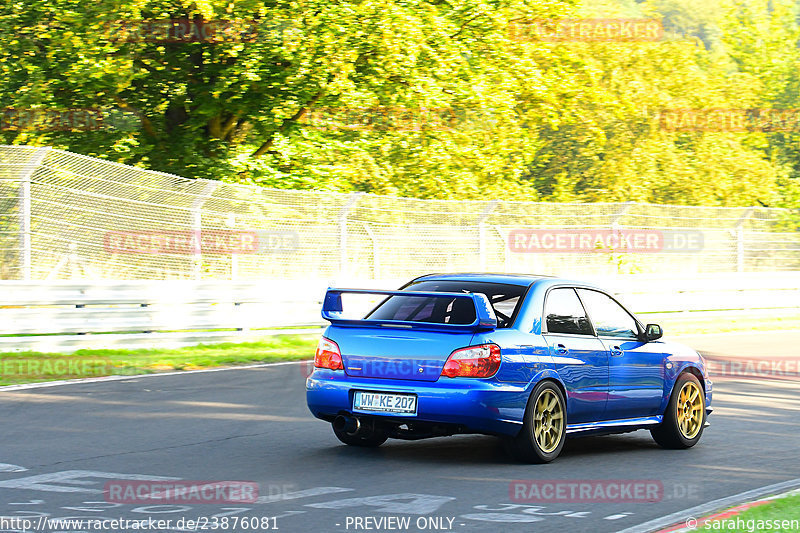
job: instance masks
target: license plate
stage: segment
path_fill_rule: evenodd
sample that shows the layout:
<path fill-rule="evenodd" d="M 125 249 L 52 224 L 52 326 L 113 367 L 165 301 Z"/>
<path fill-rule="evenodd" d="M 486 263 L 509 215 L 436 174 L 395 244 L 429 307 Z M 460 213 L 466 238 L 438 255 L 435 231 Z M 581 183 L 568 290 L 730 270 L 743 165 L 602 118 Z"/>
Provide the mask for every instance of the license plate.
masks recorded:
<path fill-rule="evenodd" d="M 417 398 L 415 395 L 403 394 L 379 393 L 356 391 L 354 397 L 353 408 L 357 410 L 398 413 L 407 413 L 416 414 L 417 402 Z"/>

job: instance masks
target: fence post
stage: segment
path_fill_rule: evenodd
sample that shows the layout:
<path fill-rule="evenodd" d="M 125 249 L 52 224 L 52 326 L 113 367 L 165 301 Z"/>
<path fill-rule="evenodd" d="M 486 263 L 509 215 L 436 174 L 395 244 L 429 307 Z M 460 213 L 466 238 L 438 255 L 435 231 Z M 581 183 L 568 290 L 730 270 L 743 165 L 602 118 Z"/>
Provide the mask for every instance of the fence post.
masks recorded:
<path fill-rule="evenodd" d="M 347 216 L 364 192 L 356 192 L 349 195 L 349 198 L 341 210 L 339 218 L 339 245 L 340 255 L 339 276 L 342 277 L 347 270 L 347 245 L 348 235 Z"/>
<path fill-rule="evenodd" d="M 610 225 L 611 230 L 615 232 L 619 231 L 621 226 L 622 226 L 619 221 L 626 216 L 628 212 L 632 206 L 636 205 L 637 202 L 633 201 L 629 201 L 622 204 L 621 209 L 616 214 L 612 215 L 612 219 Z"/>
<path fill-rule="evenodd" d="M 510 272 L 511 268 L 510 250 L 509 248 L 507 236 L 504 236 L 500 228 L 496 226 L 491 226 L 497 234 L 499 238 L 503 243 L 503 272 Z"/>
<path fill-rule="evenodd" d="M 500 201 L 496 199 L 489 202 L 479 216 L 477 224 L 478 234 L 478 242 L 479 260 L 480 266 L 483 271 L 487 270 L 487 256 L 485 233 L 485 222 L 494 210 Z"/>
<path fill-rule="evenodd" d="M 743 227 L 752 214 L 753 212 L 753 208 L 747 208 L 744 212 L 735 225 L 736 237 L 736 271 L 740 273 L 744 272 L 745 266 L 744 234 Z"/>
<path fill-rule="evenodd" d="M 624 218 L 632 206 L 637 203 L 633 201 L 629 201 L 622 204 L 620 210 L 611 216 L 610 229 L 613 235 L 621 236 L 622 223 L 620 225 L 620 220 Z M 623 256 L 619 255 L 615 257 L 614 253 L 623 253 L 626 251 L 624 245 L 620 244 L 618 247 L 610 250 L 607 255 L 608 259 L 614 266 L 614 270 L 613 275 L 620 275 L 623 271 Z M 622 239 L 620 238 L 619 242 L 622 243 Z"/>
<path fill-rule="evenodd" d="M 370 238 L 372 243 L 373 253 L 373 279 L 380 279 L 380 259 L 379 254 L 380 252 L 378 242 L 376 236 L 372 230 L 369 223 L 365 222 L 363 224 L 365 231 Z"/>
<path fill-rule="evenodd" d="M 239 264 L 239 254 L 232 250 L 231 251 L 231 260 L 230 279 L 234 281 L 238 280 Z M 229 213 L 226 220 L 226 226 L 232 230 L 236 228 L 236 213 Z"/>
<path fill-rule="evenodd" d="M 50 147 L 37 149 L 23 170 L 20 180 L 20 198 L 19 221 L 20 253 L 19 263 L 23 280 L 28 281 L 31 279 L 32 266 L 32 246 L 31 223 L 31 178 L 50 150 Z"/>
<path fill-rule="evenodd" d="M 193 276 L 195 280 L 199 280 L 202 275 L 202 250 L 201 243 L 202 221 L 202 208 L 207 200 L 211 197 L 220 183 L 215 181 L 207 181 L 201 193 L 194 201 L 192 205 L 192 228 L 196 245 L 195 246 L 193 257 Z"/>

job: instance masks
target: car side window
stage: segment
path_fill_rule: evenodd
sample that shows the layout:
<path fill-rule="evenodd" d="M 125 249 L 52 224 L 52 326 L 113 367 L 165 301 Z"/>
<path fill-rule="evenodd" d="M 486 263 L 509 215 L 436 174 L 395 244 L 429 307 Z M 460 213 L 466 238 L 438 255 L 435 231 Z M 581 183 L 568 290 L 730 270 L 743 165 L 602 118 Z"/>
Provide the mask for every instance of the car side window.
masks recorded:
<path fill-rule="evenodd" d="M 590 335 L 594 334 L 581 302 L 572 288 L 557 288 L 549 291 L 545 305 L 545 315 L 547 332 L 550 333 Z"/>
<path fill-rule="evenodd" d="M 607 295 L 594 290 L 584 289 L 577 289 L 580 297 L 599 336 L 605 337 L 638 338 L 638 327 L 634 318 L 614 300 Z"/>

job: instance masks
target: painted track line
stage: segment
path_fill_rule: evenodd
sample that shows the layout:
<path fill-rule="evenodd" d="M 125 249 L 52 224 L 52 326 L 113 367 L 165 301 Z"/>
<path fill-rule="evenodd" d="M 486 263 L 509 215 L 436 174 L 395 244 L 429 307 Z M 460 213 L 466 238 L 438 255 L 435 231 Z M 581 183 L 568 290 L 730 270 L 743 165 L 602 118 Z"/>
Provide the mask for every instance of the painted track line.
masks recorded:
<path fill-rule="evenodd" d="M 299 364 L 305 363 L 313 360 L 308 359 L 304 360 L 290 361 L 223 367 L 217 368 L 143 374 L 129 375 L 116 375 L 91 378 L 52 381 L 36 383 L 2 386 L 0 386 L 0 393 L 20 390 L 24 390 L 59 386 L 76 384 L 112 382 L 145 378 L 152 378 L 168 376 L 174 376 L 248 369 Z"/>
<path fill-rule="evenodd" d="M 767 496 L 771 496 L 800 487 L 800 478 L 786 481 L 754 489 L 702 504 L 636 525 L 617 532 L 618 533 L 648 533 L 684 522 L 691 518 L 698 519 L 710 513 Z"/>

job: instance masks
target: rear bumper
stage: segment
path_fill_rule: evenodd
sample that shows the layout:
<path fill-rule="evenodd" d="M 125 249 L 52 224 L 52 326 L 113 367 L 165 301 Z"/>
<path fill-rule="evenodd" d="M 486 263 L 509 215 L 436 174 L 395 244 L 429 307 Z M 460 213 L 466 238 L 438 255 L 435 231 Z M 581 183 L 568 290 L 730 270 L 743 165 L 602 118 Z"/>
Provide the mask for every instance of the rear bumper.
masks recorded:
<path fill-rule="evenodd" d="M 442 378 L 434 382 L 349 377 L 342 372 L 318 369 L 307 380 L 307 400 L 310 411 L 318 418 L 329 421 L 338 414 L 364 415 L 399 424 L 415 421 L 461 427 L 461 432 L 505 435 L 516 435 L 520 430 L 529 393 L 524 386 L 494 381 L 463 378 Z M 353 411 L 353 392 L 357 390 L 417 394 L 417 415 Z"/>
<path fill-rule="evenodd" d="M 706 378 L 705 381 L 705 402 L 706 406 L 710 406 L 712 402 L 713 390 L 713 384 L 710 379 Z"/>

